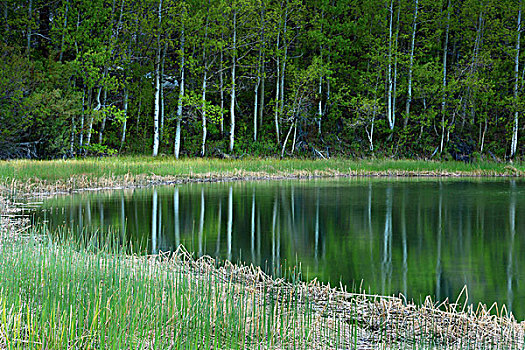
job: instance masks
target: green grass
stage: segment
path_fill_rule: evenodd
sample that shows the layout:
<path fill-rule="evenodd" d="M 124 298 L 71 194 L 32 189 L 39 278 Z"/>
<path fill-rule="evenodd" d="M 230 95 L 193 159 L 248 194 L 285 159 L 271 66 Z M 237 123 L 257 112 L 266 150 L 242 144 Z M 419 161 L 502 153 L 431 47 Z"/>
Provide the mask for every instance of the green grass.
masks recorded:
<path fill-rule="evenodd" d="M 128 256 L 114 249 L 97 248 L 91 243 L 79 244 L 64 240 L 57 242 L 30 240 L 23 242 L 4 242 L 0 247 L 0 349 L 194 349 L 225 348 L 230 349 L 263 348 L 310 349 L 315 347 L 318 331 L 323 328 L 308 302 L 292 289 L 276 292 L 267 292 L 249 283 L 238 283 L 233 277 L 227 278 L 207 261 L 193 269 L 191 263 L 165 258 L 143 258 Z M 334 330 L 324 330 L 330 341 L 337 341 L 338 337 Z"/>
<path fill-rule="evenodd" d="M 396 174 L 400 175 L 409 174 L 437 175 L 446 174 L 465 174 L 490 176 L 497 175 L 523 175 L 525 171 L 525 165 L 521 163 L 511 165 L 504 163 L 480 162 L 475 163 L 402 160 L 353 160 L 343 159 L 313 160 L 291 159 L 280 160 L 272 158 L 249 158 L 238 160 L 200 159 L 187 159 L 176 160 L 170 157 L 153 158 L 149 157 L 115 157 L 98 159 L 93 158 L 74 160 L 35 161 L 27 160 L 5 161 L 0 162 L 0 181 L 6 183 L 13 181 L 27 181 L 31 179 L 53 182 L 83 176 L 89 179 L 112 178 L 116 177 L 144 175 L 149 176 L 170 176 L 182 178 L 192 178 L 204 176 L 218 177 L 259 175 L 264 176 L 303 176 L 339 174 Z"/>

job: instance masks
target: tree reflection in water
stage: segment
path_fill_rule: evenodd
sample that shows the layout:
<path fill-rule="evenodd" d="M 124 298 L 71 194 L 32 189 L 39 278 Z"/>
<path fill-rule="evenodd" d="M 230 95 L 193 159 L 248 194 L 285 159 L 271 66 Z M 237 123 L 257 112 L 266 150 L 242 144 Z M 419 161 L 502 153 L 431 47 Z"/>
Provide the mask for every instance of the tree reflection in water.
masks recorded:
<path fill-rule="evenodd" d="M 281 275 L 283 266 L 291 267 L 300 262 L 304 276 L 335 284 L 343 283 L 351 287 L 361 285 L 371 292 L 385 294 L 402 293 L 417 300 L 422 296 L 431 295 L 440 300 L 448 297 L 453 301 L 466 283 L 468 287 L 470 301 L 502 302 L 520 317 L 525 316 L 525 290 L 519 290 L 517 285 L 525 283 L 525 262 L 521 257 L 525 252 L 525 182 L 521 180 L 477 180 L 342 179 L 334 180 L 192 184 L 181 186 L 84 194 L 47 200 L 35 216 L 36 221 L 48 220 L 51 232 L 60 227 L 67 227 L 76 232 L 103 234 L 117 231 L 131 243 L 136 252 L 151 253 L 173 250 L 181 244 L 198 256 L 209 254 L 220 258 L 257 264 L 277 275 Z"/>

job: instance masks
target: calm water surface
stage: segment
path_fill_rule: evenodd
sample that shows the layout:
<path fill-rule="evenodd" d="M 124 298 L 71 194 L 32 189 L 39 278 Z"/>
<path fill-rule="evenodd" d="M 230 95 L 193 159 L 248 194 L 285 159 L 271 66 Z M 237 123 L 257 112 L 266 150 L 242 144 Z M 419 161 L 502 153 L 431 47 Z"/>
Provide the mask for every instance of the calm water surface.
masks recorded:
<path fill-rule="evenodd" d="M 525 182 L 521 180 L 506 180 L 448 179 L 444 180 L 378 179 L 339 179 L 333 180 L 251 182 L 199 184 L 65 196 L 47 200 L 34 217 L 37 222 L 47 222 L 52 231 L 65 228 L 86 234 L 106 235 L 110 232 L 118 232 L 137 247 L 141 246 L 149 252 L 170 251 L 183 244 L 196 255 L 206 254 L 235 261 L 257 264 L 278 275 L 285 266 L 293 266 L 300 262 L 304 275 L 334 284 L 342 283 L 351 287 L 361 285 L 372 293 L 391 294 L 400 292 L 418 301 L 427 294 L 441 300 L 448 298 L 455 299 L 465 284 L 469 289 L 469 302 L 504 303 L 520 320 L 525 318 Z"/>

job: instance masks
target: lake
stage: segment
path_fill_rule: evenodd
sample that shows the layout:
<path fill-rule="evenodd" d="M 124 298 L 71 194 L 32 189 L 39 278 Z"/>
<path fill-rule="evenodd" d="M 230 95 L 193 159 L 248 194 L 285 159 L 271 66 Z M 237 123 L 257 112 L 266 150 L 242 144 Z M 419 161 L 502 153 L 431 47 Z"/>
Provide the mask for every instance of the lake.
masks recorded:
<path fill-rule="evenodd" d="M 257 264 L 273 275 L 281 275 L 285 269 L 300 264 L 303 277 L 348 286 L 349 290 L 361 288 L 373 294 L 403 294 L 417 302 L 430 295 L 437 300 L 451 299 L 455 301 L 460 291 L 467 285 L 470 302 L 506 304 L 519 321 L 525 319 L 525 181 L 514 179 L 473 179 L 342 178 L 338 179 L 193 184 L 142 189 L 96 192 L 50 198 L 34 214 L 34 222 L 47 224 L 52 232 L 66 229 L 81 235 L 106 235 L 117 232 L 138 251 L 153 253 L 172 251 L 181 243 L 196 256 L 208 255 L 237 262 Z"/>

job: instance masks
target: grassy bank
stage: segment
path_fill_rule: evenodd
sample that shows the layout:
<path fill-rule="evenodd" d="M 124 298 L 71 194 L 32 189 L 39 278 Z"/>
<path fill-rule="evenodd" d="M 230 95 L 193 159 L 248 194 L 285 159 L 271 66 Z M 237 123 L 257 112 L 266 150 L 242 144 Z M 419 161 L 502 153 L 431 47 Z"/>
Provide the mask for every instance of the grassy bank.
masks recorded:
<path fill-rule="evenodd" d="M 203 262 L 197 265 L 190 264 L 185 254 L 179 254 L 173 259 L 159 257 L 151 258 L 129 257 L 114 251 L 80 248 L 72 243 L 62 242 L 57 243 L 28 241 L 24 244 L 10 243 L 2 245 L 0 268 L 0 348 L 17 349 L 169 349 L 226 348 L 230 349 L 261 348 L 291 348 L 306 349 L 315 348 L 319 340 L 317 329 L 324 321 L 318 324 L 310 303 L 295 296 L 293 289 L 274 294 L 270 291 L 266 293 L 254 283 L 236 283 L 230 270 L 228 274 L 217 273 L 213 265 Z M 334 328 L 324 329 L 327 336 L 335 341 L 339 339 Z"/>
<path fill-rule="evenodd" d="M 286 280 L 270 278 L 257 268 L 227 264 L 219 267 L 210 257 L 195 261 L 181 249 L 172 256 L 134 257 L 93 242 L 81 244 L 65 241 L 54 242 L 37 236 L 28 239 L 4 241 L 0 246 L 0 349 L 215 349 L 219 348 L 236 349 L 420 349 L 443 348 L 470 349 L 521 349 L 524 345 L 524 328 L 510 318 L 495 315 L 484 307 L 476 309 L 445 303 L 436 305 L 428 298 L 423 305 L 417 306 L 400 298 L 348 293 L 312 282 L 307 284 L 290 277 Z"/>
<path fill-rule="evenodd" d="M 311 160 L 290 159 L 280 160 L 271 158 L 267 159 L 251 158 L 237 160 L 225 159 L 188 159 L 176 160 L 170 157 L 116 157 L 114 158 L 42 161 L 21 160 L 0 162 L 0 182 L 4 188 L 18 189 L 24 192 L 65 192 L 83 188 L 129 187 L 189 181 L 206 181 L 248 179 L 325 177 L 332 176 L 517 176 L 525 176 L 525 165 L 484 162 L 475 163 L 402 160 L 353 160 L 345 159 Z"/>

